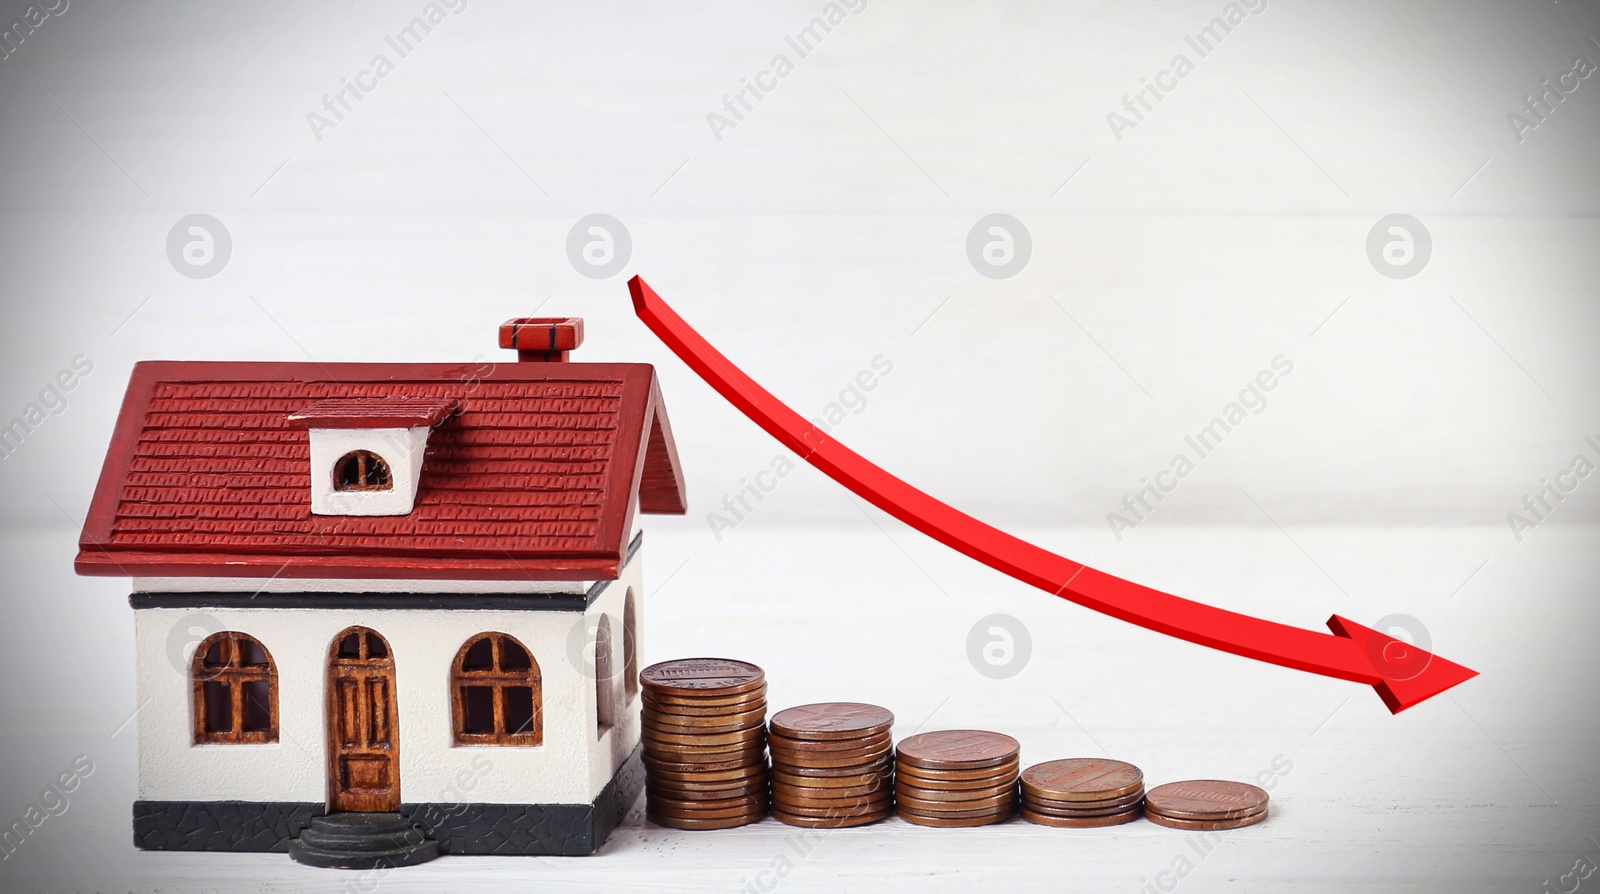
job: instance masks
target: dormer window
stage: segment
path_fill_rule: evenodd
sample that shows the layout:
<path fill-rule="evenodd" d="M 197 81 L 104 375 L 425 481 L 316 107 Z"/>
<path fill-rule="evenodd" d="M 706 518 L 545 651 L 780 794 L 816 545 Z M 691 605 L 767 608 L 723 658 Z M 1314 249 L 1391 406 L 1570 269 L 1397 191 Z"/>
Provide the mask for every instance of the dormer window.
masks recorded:
<path fill-rule="evenodd" d="M 375 453 L 363 449 L 345 454 L 337 463 L 334 470 L 334 490 L 339 491 L 377 491 L 392 490 L 393 484 L 388 464 Z"/>
<path fill-rule="evenodd" d="M 450 418 L 457 408 L 456 400 L 445 398 L 372 397 L 328 399 L 288 415 L 289 423 L 307 430 L 309 441 L 310 512 L 315 515 L 370 516 L 409 515 L 416 505 L 427 441 L 432 430 Z"/>

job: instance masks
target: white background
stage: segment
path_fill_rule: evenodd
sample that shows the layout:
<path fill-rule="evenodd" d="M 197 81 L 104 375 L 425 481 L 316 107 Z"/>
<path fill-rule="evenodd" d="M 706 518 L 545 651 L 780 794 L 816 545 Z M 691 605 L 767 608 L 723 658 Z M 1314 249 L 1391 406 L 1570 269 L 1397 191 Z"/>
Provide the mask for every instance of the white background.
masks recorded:
<path fill-rule="evenodd" d="M 1519 143 L 1505 117 L 1582 54 L 1600 63 L 1600 17 L 1592 3 L 1272 4 L 1244 21 L 1120 142 L 1105 120 L 1223 7 L 1223 3 L 981 4 L 870 2 L 842 22 L 719 142 L 705 116 L 771 62 L 823 3 L 466 5 L 401 60 L 386 43 L 423 3 L 120 6 L 75 0 L 0 63 L 0 423 L 23 410 L 79 354 L 95 369 L 0 466 L 5 545 L 0 637 L 1 823 L 82 752 L 99 767 L 74 802 L 0 867 L 5 888 L 221 890 L 227 872 L 300 890 L 346 881 L 268 857 L 137 854 L 128 843 L 134 742 L 114 728 L 136 708 L 125 581 L 73 579 L 69 562 L 131 364 L 141 359 L 464 361 L 495 356 L 494 327 L 514 314 L 582 315 L 589 334 L 576 359 L 655 362 L 688 474 L 690 516 L 649 520 L 650 660 L 725 653 L 769 667 L 777 706 L 817 697 L 879 699 L 910 725 L 988 725 L 1020 735 L 1029 759 L 1109 752 L 1142 764 L 1155 782 L 1193 774 L 1249 777 L 1283 752 L 1298 768 L 1274 794 L 1279 814 L 1200 866 L 1184 891 L 1254 877 L 1253 889 L 1535 890 L 1583 857 L 1600 862 L 1594 694 L 1596 478 L 1519 541 L 1505 518 L 1595 436 L 1598 80 L 1590 77 Z M 1105 570 L 1191 597 L 1313 628 L 1335 611 L 1368 624 L 1397 611 L 1422 619 L 1436 650 L 1484 676 L 1396 718 L 1370 692 L 1169 641 L 1033 593 L 934 545 L 802 467 L 720 541 L 705 516 L 783 451 L 691 374 L 632 317 L 623 281 L 637 272 L 737 363 L 803 413 L 819 412 L 880 353 L 894 365 L 835 436 L 950 503 Z M 1041 887 L 1136 891 L 1187 844 L 1146 826 L 1079 835 L 1012 826 L 977 832 L 869 831 L 836 837 L 783 883 L 796 889 Z M 542 886 L 736 889 L 776 851 L 784 826 L 697 837 L 632 823 L 599 860 L 442 861 L 383 882 L 424 891 L 526 875 Z M 1117 541 L 1105 518 L 1280 353 L 1295 369 L 1150 518 Z M 1035 643 L 1030 666 L 1008 681 L 983 678 L 966 661 L 968 629 L 995 611 L 1025 622 Z M 1367 231 L 1389 213 L 1414 214 L 1431 232 L 1433 257 L 1417 277 L 1389 280 L 1367 260 Z M 1011 279 L 981 277 L 966 257 L 968 229 L 991 212 L 1017 216 L 1032 234 L 1032 259 Z M 189 213 L 213 214 L 231 233 L 232 258 L 214 278 L 188 279 L 168 261 L 167 232 Z M 634 247 L 622 273 L 594 281 L 567 258 L 568 229 L 593 212 L 623 220 Z M 395 69 L 319 142 L 305 116 L 381 52 Z"/>

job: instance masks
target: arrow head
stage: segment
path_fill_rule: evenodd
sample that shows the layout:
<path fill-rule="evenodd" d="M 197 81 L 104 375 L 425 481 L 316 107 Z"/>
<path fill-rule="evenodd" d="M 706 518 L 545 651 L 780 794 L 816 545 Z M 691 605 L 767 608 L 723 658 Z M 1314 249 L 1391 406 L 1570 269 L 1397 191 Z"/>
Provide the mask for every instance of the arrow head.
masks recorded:
<path fill-rule="evenodd" d="M 1349 639 L 1359 648 L 1381 679 L 1372 685 L 1391 712 L 1397 713 L 1445 691 L 1478 675 L 1475 671 L 1338 615 L 1333 615 L 1326 624 L 1337 635 Z"/>

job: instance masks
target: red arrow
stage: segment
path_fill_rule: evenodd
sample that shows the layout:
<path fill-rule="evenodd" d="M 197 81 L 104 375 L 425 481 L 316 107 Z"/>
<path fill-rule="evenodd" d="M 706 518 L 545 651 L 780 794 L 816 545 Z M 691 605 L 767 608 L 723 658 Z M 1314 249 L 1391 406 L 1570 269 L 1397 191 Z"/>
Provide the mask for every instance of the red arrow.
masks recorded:
<path fill-rule="evenodd" d="M 789 449 L 851 491 L 928 536 L 1022 582 L 1107 615 L 1190 642 L 1285 667 L 1371 685 L 1394 714 L 1476 676 L 1476 672 L 1334 614 L 1327 622 L 1331 635 L 1253 617 L 1178 597 L 1101 572 L 1033 545 L 974 518 L 905 483 L 828 436 L 742 372 L 671 309 L 640 277 L 628 280 L 637 316 L 671 349 L 721 395 Z"/>

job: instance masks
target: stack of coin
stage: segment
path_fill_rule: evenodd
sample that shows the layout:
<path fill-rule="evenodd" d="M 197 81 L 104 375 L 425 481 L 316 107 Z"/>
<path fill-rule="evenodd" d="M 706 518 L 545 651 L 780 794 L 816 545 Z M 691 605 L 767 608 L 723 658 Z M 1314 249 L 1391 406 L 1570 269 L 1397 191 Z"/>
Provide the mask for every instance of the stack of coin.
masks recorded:
<path fill-rule="evenodd" d="M 765 751 L 765 683 L 763 670 L 751 664 L 727 659 L 691 658 L 654 664 L 642 671 L 642 744 L 646 775 L 647 817 L 656 824 L 679 829 L 723 829 L 757 822 L 767 814 L 769 773 Z"/>
<path fill-rule="evenodd" d="M 895 796 L 897 813 L 906 821 L 925 826 L 952 827 L 977 826 L 1004 821 L 1016 812 L 1020 744 L 1013 738 L 999 733 L 970 730 L 949 730 L 914 735 L 900 742 L 897 749 Z"/>
<path fill-rule="evenodd" d="M 1110 826 L 1132 821 L 1140 815 L 1144 797 L 1143 776 L 1139 768 L 1121 761 L 1091 758 L 1055 760 L 1029 766 L 1021 776 L 1021 816 L 1031 822 L 1052 827 L 1083 828 Z"/>
<path fill-rule="evenodd" d="M 1204 831 L 1232 829 L 1252 825 L 1266 818 L 1268 806 L 1268 792 L 1254 785 L 1220 780 L 1194 780 L 1161 785 L 1148 792 L 1145 803 L 1145 817 L 1152 822 L 1173 828 Z"/>
<path fill-rule="evenodd" d="M 768 741 L 772 759 L 772 816 L 787 824 L 812 828 L 838 828 L 858 826 L 884 819 L 893 814 L 891 711 L 867 704 L 838 702 L 806 705 L 782 710 L 770 719 Z"/>

